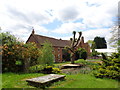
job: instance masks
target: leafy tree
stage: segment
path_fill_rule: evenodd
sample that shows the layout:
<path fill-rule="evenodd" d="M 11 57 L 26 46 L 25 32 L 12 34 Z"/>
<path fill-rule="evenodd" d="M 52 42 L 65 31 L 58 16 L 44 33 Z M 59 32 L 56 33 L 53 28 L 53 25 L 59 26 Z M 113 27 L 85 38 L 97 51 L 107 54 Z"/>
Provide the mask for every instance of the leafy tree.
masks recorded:
<path fill-rule="evenodd" d="M 92 50 L 91 56 L 94 57 L 95 55 L 95 57 L 99 55 L 99 54 L 101 54 L 96 51 L 94 50 L 96 49 Z"/>
<path fill-rule="evenodd" d="M 48 65 L 47 66 L 51 65 L 52 67 L 54 59 L 54 55 L 52 53 L 52 49 L 53 51 L 52 46 L 47 40 L 44 44 L 43 42 L 43 47 L 41 49 L 41 54 L 38 59 L 38 61 L 39 63 L 44 65 L 44 66 Z"/>
<path fill-rule="evenodd" d="M 70 39 L 71 41 L 72 42 L 70 47 L 65 47 L 70 51 L 71 55 L 71 63 L 74 64 L 75 57 L 76 49 L 78 48 L 76 48 L 78 44 L 78 42 L 79 42 L 81 38 L 82 32 L 78 32 L 79 34 L 78 40 L 76 37 L 75 39 L 76 33 L 76 31 L 73 31 L 73 38 Z"/>
<path fill-rule="evenodd" d="M 120 40 L 118 40 L 118 51 L 120 54 Z"/>
<path fill-rule="evenodd" d="M 119 49 L 118 50 L 119 53 L 120 51 L 120 16 L 118 12 L 118 15 L 114 23 L 115 24 L 111 29 L 111 33 L 112 35 L 109 41 L 109 43 L 111 47 Z M 119 7 L 118 10 L 120 11 Z"/>
<path fill-rule="evenodd" d="M 62 55 L 63 59 L 63 60 L 68 61 L 70 60 L 70 54 L 68 50 L 67 49 L 63 49 L 62 51 L 63 57 Z"/>
<path fill-rule="evenodd" d="M 107 44 L 105 38 L 99 37 L 98 36 L 94 38 L 95 46 L 96 44 L 96 49 L 98 49 L 107 48 Z"/>
<path fill-rule="evenodd" d="M 2 69 L 3 73 L 5 71 L 15 71 L 15 68 L 17 71 L 16 60 L 20 60 L 20 57 L 18 57 L 20 52 L 18 51 L 20 51 L 19 47 L 21 44 L 19 43 L 22 43 L 18 41 L 16 37 L 7 32 L 8 33 L 0 33 L 0 37 L 2 37 L 2 47 L 3 45 L 2 54 Z"/>
<path fill-rule="evenodd" d="M 120 35 L 118 31 L 120 27 L 117 25 L 115 25 L 115 26 L 111 28 L 111 32 L 112 36 L 109 41 L 109 43 L 111 46 L 112 47 L 117 48 L 118 44 L 117 46 L 118 40 L 120 37 Z"/>
<path fill-rule="evenodd" d="M 95 52 L 96 45 L 94 41 L 92 40 L 88 40 L 88 45 L 89 43 L 91 50 L 92 48 L 92 52 Z"/>
<path fill-rule="evenodd" d="M 17 38 L 9 33 L 1 33 L 0 36 L 2 36 L 2 42 L 3 46 L 2 53 L 2 71 L 5 72 L 14 72 L 23 71 L 28 72 L 28 69 L 31 64 L 35 64 L 33 63 L 36 62 L 39 55 L 38 56 L 39 52 L 38 49 L 34 43 L 29 43 L 25 44 L 17 40 Z"/>
<path fill-rule="evenodd" d="M 86 60 L 87 58 L 87 52 L 84 48 L 80 48 L 76 51 L 76 55 L 77 59 L 82 59 Z"/>
<path fill-rule="evenodd" d="M 7 44 L 16 43 L 14 42 L 18 43 L 19 43 L 19 42 L 16 37 L 12 35 L 8 32 L 4 33 L 0 33 L 0 38 L 3 38 L 1 40 L 2 44 L 1 42 L 2 45 Z"/>
<path fill-rule="evenodd" d="M 23 65 L 24 72 L 29 72 L 29 67 L 35 65 L 39 64 L 38 63 L 38 61 L 37 60 L 40 54 L 41 53 L 39 48 L 38 48 L 34 42 L 29 43 L 23 44 L 21 48 L 22 48 L 21 53 L 21 59 L 23 59 L 24 60 Z"/>
<path fill-rule="evenodd" d="M 92 46 L 95 42 L 92 40 L 88 40 L 87 42 L 90 46 L 91 50 L 92 48 Z"/>
<path fill-rule="evenodd" d="M 96 56 L 100 54 L 96 51 L 95 52 L 96 45 L 94 41 L 90 40 L 88 40 L 89 45 L 90 44 L 92 51 L 91 56 Z"/>

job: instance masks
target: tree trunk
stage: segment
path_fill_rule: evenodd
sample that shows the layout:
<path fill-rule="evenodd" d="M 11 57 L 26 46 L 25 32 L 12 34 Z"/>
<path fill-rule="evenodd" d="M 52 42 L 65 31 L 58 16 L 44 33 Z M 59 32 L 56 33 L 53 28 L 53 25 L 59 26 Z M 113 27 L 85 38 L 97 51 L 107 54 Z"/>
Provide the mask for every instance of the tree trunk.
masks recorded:
<path fill-rule="evenodd" d="M 71 64 L 74 64 L 75 56 L 74 52 L 71 56 Z"/>
<path fill-rule="evenodd" d="M 24 60 L 24 73 L 28 73 L 29 71 L 29 63 L 30 65 L 29 61 L 30 63 L 30 58 L 26 58 L 28 59 Z"/>

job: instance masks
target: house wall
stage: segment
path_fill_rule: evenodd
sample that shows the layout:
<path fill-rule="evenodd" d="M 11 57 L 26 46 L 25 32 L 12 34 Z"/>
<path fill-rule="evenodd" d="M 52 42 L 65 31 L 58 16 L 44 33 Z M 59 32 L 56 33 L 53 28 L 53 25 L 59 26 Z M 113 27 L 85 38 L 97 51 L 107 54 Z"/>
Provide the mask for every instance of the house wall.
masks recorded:
<path fill-rule="evenodd" d="M 31 34 L 26 43 L 31 42 L 36 42 L 34 43 L 38 46 L 37 47 L 41 48 L 41 45 L 36 41 L 38 40 L 35 40 L 34 36 Z"/>
<path fill-rule="evenodd" d="M 55 62 L 62 62 L 63 61 L 62 58 L 62 50 L 64 47 L 53 46 L 53 50 L 54 48 L 53 53 L 55 57 Z M 90 45 L 89 47 L 88 43 L 84 43 L 84 38 L 83 36 L 77 48 L 82 48 L 86 49 L 86 50 L 89 56 L 90 52 Z M 29 42 L 35 42 L 37 46 L 37 47 L 41 48 L 40 42 L 39 44 L 38 41 L 34 38 L 33 34 L 31 34 L 26 43 Z"/>
<path fill-rule="evenodd" d="M 53 47 L 54 49 L 54 53 L 53 53 L 55 57 L 55 62 L 62 62 L 62 47 Z"/>
<path fill-rule="evenodd" d="M 87 52 L 88 55 L 90 55 L 90 47 L 88 43 L 84 43 L 84 37 L 82 37 L 80 42 L 78 46 L 78 48 L 84 48 Z"/>
<path fill-rule="evenodd" d="M 57 47 L 53 46 L 53 50 L 54 48 L 53 53 L 55 57 L 55 62 L 62 62 L 62 48 L 61 47 Z M 30 42 L 35 42 L 37 46 L 37 47 L 41 48 L 41 45 L 35 40 L 34 36 L 30 36 L 30 37 L 27 42 L 27 43 Z"/>

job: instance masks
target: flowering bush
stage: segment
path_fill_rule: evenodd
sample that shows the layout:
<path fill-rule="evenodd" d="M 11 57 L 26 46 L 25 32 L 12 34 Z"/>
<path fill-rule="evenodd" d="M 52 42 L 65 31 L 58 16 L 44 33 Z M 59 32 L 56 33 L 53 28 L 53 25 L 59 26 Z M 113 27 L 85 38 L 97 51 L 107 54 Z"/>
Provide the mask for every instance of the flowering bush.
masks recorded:
<path fill-rule="evenodd" d="M 44 72 L 42 73 L 52 74 L 50 73 L 55 73 L 56 74 L 61 72 L 62 71 L 58 68 L 54 68 L 51 66 L 46 66 L 42 71 Z"/>
<path fill-rule="evenodd" d="M 29 43 L 25 44 L 17 40 L 17 38 L 9 33 L 1 33 L 0 36 L 2 36 L 2 42 L 3 46 L 2 53 L 2 71 L 5 72 L 16 72 L 26 70 L 30 67 L 28 66 L 35 65 L 37 63 L 37 59 L 39 55 L 39 51 L 35 44 L 33 43 Z"/>
<path fill-rule="evenodd" d="M 52 72 L 53 73 L 55 73 L 56 74 L 61 72 L 62 71 L 58 68 L 51 68 L 53 69 Z"/>

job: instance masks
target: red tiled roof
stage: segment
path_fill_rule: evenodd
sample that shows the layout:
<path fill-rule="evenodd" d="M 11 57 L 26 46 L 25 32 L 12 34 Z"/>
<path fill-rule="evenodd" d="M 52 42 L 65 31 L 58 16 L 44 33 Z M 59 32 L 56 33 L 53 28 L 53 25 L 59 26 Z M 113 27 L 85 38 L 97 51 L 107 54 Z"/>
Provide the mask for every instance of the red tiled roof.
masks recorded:
<path fill-rule="evenodd" d="M 70 46 L 71 42 L 70 40 L 62 40 L 53 38 L 40 35 L 34 34 L 33 35 L 35 39 L 36 39 L 38 43 L 42 45 L 45 41 L 47 41 L 51 43 L 53 45 L 51 46 L 56 46 L 61 47 Z"/>

